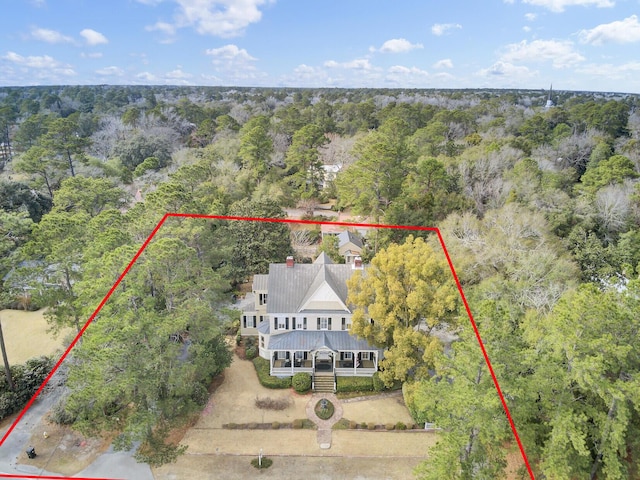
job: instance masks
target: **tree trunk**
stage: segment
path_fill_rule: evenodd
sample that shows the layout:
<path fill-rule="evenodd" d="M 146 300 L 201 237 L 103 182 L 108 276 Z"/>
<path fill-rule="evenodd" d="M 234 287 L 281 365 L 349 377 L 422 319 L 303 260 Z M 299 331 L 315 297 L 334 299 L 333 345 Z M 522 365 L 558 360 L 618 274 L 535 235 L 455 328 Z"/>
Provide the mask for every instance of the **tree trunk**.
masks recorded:
<path fill-rule="evenodd" d="M 69 150 L 67 150 L 67 155 L 70 168 L 71 176 L 74 177 L 75 175 L 71 154 Z"/>
<path fill-rule="evenodd" d="M 15 387 L 12 378 L 8 361 L 2 328 L 1 321 L 0 322 L 0 346 L 2 353 L 7 381 L 11 391 L 15 391 Z"/>
<path fill-rule="evenodd" d="M 613 398 L 610 408 L 608 412 L 607 417 L 606 423 L 600 441 L 600 445 L 598 449 L 598 453 L 593 463 L 590 475 L 590 480 L 595 480 L 597 477 L 597 473 L 599 468 L 601 464 L 603 454 L 602 451 L 603 447 L 602 446 L 606 440 L 608 436 L 611 422 L 615 414 L 616 408 L 616 400 Z"/>

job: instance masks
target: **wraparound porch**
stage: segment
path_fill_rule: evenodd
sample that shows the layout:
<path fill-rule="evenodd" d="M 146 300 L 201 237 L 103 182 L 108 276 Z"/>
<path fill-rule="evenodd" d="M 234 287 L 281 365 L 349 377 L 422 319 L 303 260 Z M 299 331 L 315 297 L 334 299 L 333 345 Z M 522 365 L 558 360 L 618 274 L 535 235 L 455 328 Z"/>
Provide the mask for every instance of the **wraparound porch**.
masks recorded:
<path fill-rule="evenodd" d="M 339 376 L 372 376 L 378 369 L 378 351 L 353 351 L 337 352 L 322 350 L 316 352 L 296 351 L 270 351 L 270 374 L 274 376 L 292 376 L 296 373 L 332 372 Z"/>

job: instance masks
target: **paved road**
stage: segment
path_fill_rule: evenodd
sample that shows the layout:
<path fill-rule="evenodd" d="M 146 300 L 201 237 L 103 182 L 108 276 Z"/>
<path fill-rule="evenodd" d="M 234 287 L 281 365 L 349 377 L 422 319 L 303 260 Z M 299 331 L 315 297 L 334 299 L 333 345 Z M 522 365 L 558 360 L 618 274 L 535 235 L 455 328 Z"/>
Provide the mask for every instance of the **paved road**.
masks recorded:
<path fill-rule="evenodd" d="M 16 475 L 60 476 L 60 473 L 51 472 L 26 464 L 18 464 L 17 459 L 26 460 L 25 450 L 31 435 L 31 431 L 34 426 L 38 425 L 42 418 L 58 400 L 63 392 L 55 375 L 50 382 L 51 387 L 45 389 L 20 421 L 0 448 L 0 473 Z M 139 464 L 133 458 L 131 452 L 114 452 L 111 448 L 95 460 L 95 462 L 83 471 L 78 473 L 75 477 L 89 477 L 140 480 L 154 480 L 150 467 L 146 464 Z"/>

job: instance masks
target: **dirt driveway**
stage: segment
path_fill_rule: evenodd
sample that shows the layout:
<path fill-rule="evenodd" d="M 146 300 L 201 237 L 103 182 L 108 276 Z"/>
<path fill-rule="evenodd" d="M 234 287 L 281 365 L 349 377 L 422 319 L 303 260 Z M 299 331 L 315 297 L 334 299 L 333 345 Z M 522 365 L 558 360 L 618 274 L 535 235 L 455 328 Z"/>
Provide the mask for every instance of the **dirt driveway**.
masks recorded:
<path fill-rule="evenodd" d="M 224 383 L 215 391 L 197 424 L 185 434 L 182 443 L 188 446 L 187 453 L 176 462 L 153 470 L 155 480 L 195 479 L 244 479 L 257 474 L 266 479 L 275 478 L 281 479 L 294 478 L 323 479 L 344 478 L 366 480 L 411 478 L 413 468 L 425 457 L 427 448 L 435 442 L 435 434 L 422 432 L 334 430 L 331 449 L 319 449 L 315 430 L 229 430 L 221 428 L 224 423 L 273 422 L 289 422 L 298 418 L 306 418 L 305 407 L 312 395 L 297 395 L 291 390 L 270 390 L 259 385 L 252 363 L 235 358 L 232 364 L 226 371 Z M 408 423 L 412 420 L 400 397 L 396 396 L 379 399 L 343 402 L 344 418 L 360 422 L 393 423 L 400 421 Z M 258 410 L 254 405 L 256 397 L 291 398 L 291 405 L 283 411 Z M 260 449 L 275 462 L 270 469 L 258 472 L 250 464 L 251 458 L 256 458 Z"/>

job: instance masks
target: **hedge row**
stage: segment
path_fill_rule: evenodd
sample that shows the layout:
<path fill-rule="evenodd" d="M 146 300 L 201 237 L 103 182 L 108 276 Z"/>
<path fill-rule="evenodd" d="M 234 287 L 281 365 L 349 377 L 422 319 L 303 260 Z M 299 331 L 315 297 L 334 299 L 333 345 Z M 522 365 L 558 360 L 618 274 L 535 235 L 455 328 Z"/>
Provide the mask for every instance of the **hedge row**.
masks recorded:
<path fill-rule="evenodd" d="M 281 378 L 270 375 L 270 365 L 269 361 L 261 357 L 257 357 L 252 360 L 258 376 L 259 381 L 261 385 L 267 388 L 278 389 L 282 389 L 291 387 L 291 377 L 281 377 Z"/>
<path fill-rule="evenodd" d="M 358 392 L 373 391 L 373 382 L 371 377 L 337 377 L 337 387 L 336 385 L 337 392 Z"/>
<path fill-rule="evenodd" d="M 55 364 L 51 358 L 44 357 L 33 358 L 29 360 L 23 365 L 14 365 L 10 367 L 11 375 L 15 387 L 15 391 L 10 390 L 3 369 L 0 378 L 0 420 L 23 408 L 40 386 Z"/>

